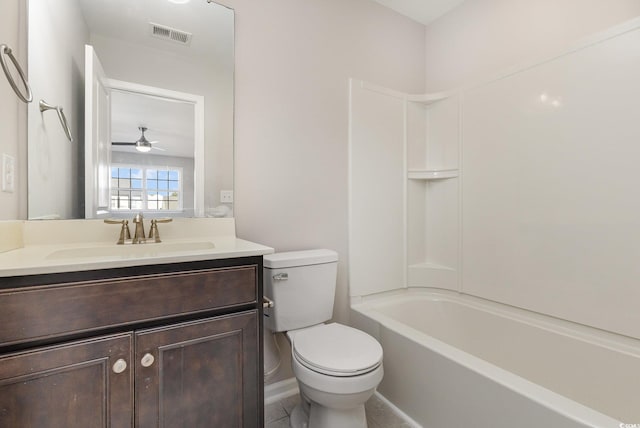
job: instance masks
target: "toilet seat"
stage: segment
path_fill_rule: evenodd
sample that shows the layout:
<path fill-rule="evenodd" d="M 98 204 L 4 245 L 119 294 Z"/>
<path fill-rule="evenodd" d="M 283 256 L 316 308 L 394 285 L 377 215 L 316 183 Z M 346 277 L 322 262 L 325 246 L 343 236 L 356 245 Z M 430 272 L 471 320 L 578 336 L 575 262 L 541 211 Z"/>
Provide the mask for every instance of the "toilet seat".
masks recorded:
<path fill-rule="evenodd" d="M 356 376 L 370 372 L 382 364 L 383 353 L 381 345 L 371 336 L 359 330 L 336 323 L 332 323 L 307 329 L 296 334 L 292 344 L 292 352 L 297 361 L 309 369 L 322 374 L 338 377 Z"/>

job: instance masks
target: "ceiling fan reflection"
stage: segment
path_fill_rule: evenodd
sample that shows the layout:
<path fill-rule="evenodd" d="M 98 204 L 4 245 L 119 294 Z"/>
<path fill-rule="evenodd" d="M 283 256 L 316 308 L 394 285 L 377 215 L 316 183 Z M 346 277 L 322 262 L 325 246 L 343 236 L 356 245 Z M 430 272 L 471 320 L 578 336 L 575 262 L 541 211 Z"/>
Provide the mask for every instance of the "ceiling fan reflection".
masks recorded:
<path fill-rule="evenodd" d="M 161 151 L 165 151 L 167 150 L 154 145 L 159 141 L 148 141 L 144 134 L 147 129 L 146 127 L 141 126 L 137 128 L 141 131 L 141 137 L 137 141 L 133 142 L 112 142 L 112 145 L 117 146 L 135 146 L 135 149 L 139 152 L 146 153 L 153 149 Z"/>

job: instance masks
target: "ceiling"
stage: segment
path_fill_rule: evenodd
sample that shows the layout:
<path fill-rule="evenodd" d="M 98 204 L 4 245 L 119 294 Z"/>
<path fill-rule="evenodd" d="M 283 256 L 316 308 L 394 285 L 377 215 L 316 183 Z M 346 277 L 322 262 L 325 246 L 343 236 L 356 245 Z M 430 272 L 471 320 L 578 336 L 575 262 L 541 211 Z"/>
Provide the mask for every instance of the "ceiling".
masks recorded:
<path fill-rule="evenodd" d="M 224 66 L 232 66 L 233 48 L 232 38 L 234 33 L 233 26 L 233 11 L 224 7 L 213 7 L 203 0 L 192 0 L 182 4 L 176 4 L 166 0 L 79 0 L 86 23 L 92 34 L 119 39 L 156 49 L 171 51 L 176 54 L 193 58 L 203 58 L 213 62 L 227 61 L 231 64 L 220 64 Z M 191 42 L 185 45 L 152 37 L 150 33 L 150 22 L 193 34 Z"/>
<path fill-rule="evenodd" d="M 379 3 L 425 25 L 429 24 L 433 21 L 442 16 L 463 2 L 465 0 L 373 0 Z"/>
<path fill-rule="evenodd" d="M 194 141 L 195 137 L 194 126 L 195 115 L 193 104 L 185 102 L 130 92 L 113 91 L 111 97 L 111 124 L 112 141 L 125 142 L 134 142 L 142 136 L 137 127 L 143 126 L 148 128 L 144 135 L 149 141 L 154 142 L 153 146 L 164 150 L 152 150 L 150 154 L 165 156 L 194 157 Z M 137 153 L 134 146 L 113 146 L 111 150 Z"/>

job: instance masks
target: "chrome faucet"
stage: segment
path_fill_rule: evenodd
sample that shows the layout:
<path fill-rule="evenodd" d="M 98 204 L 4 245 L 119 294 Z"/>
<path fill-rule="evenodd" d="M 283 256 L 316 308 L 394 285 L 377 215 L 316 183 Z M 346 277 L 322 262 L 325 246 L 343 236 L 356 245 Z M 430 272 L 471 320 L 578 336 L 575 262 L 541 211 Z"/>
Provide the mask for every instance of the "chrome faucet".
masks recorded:
<path fill-rule="evenodd" d="M 133 218 L 133 222 L 135 225 L 135 230 L 133 239 L 132 244 L 146 243 L 146 238 L 144 228 L 144 217 L 141 211 Z"/>

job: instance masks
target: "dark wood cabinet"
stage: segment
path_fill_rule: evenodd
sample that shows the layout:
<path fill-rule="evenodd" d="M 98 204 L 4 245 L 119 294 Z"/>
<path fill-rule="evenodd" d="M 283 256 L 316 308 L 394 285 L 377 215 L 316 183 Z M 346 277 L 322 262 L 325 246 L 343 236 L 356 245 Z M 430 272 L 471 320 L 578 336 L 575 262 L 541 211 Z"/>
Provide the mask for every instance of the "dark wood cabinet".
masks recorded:
<path fill-rule="evenodd" d="M 131 362 L 132 348 L 132 334 L 123 334 L 88 340 L 60 346 L 54 346 L 0 357 L 0 428 L 19 428 L 120 427 L 130 427 L 133 419 L 133 372 L 127 367 L 119 373 L 113 372 L 113 367 Z"/>
<path fill-rule="evenodd" d="M 259 427 L 263 425 L 263 400 L 261 324 L 262 319 L 261 256 L 218 261 L 87 272 L 73 275 L 56 274 L 8 279 L 0 290 L 0 428 L 170 427 L 174 428 L 225 427 Z"/>
<path fill-rule="evenodd" d="M 234 427 L 257 426 L 257 378 L 259 374 L 256 365 L 258 359 L 256 346 L 252 346 L 257 341 L 257 313 L 253 311 L 248 313 L 193 322 L 170 327 L 153 329 L 139 332 L 135 334 L 137 367 L 135 376 L 136 386 L 136 426 L 141 428 L 152 427 Z"/>

